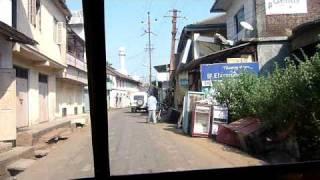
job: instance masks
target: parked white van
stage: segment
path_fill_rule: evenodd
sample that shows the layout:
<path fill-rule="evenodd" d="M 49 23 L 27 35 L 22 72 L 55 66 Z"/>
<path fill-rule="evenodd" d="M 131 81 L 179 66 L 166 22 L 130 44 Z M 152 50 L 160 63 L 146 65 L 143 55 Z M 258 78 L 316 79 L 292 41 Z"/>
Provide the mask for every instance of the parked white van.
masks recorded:
<path fill-rule="evenodd" d="M 139 110 L 143 110 L 147 111 L 148 107 L 147 106 L 148 93 L 146 92 L 134 92 L 136 93 L 132 93 L 130 97 L 130 102 L 131 112 L 137 112 Z"/>

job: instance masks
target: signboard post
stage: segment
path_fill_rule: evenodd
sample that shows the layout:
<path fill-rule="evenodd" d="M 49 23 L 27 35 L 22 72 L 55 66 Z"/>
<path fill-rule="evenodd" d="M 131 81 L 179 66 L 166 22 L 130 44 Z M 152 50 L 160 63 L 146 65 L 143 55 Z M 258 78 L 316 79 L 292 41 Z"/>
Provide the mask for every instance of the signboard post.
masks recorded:
<path fill-rule="evenodd" d="M 270 15 L 289 14 L 295 14 L 308 13 L 307 6 L 307 0 L 265 0 L 265 3 L 266 15 Z"/>

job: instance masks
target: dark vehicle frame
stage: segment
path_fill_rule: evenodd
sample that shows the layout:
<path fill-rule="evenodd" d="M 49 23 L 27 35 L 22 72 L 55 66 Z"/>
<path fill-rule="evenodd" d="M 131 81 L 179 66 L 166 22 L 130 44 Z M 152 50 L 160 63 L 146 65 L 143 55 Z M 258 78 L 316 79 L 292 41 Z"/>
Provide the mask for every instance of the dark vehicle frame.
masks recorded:
<path fill-rule="evenodd" d="M 128 179 L 132 178 L 143 179 L 148 179 L 158 177 L 162 179 L 171 177 L 174 179 L 189 178 L 196 178 L 198 179 L 212 177 L 212 178 L 229 179 L 255 178 L 266 179 L 289 179 L 293 178 L 298 179 L 320 179 L 320 175 L 319 171 L 320 165 L 319 161 L 307 162 L 291 164 L 283 164 L 248 167 L 242 167 L 225 169 L 200 170 L 180 172 L 172 172 L 153 174 L 140 175 L 122 176 L 110 176 L 110 164 L 108 142 L 108 121 L 106 97 L 106 61 L 104 13 L 104 0 L 84 0 L 83 3 L 86 44 L 86 50 L 88 73 L 88 80 L 90 100 L 90 111 L 92 134 L 92 139 L 93 147 L 95 179 L 105 179 L 109 178 L 116 179 Z M 121 11 L 121 7 L 117 7 Z"/>

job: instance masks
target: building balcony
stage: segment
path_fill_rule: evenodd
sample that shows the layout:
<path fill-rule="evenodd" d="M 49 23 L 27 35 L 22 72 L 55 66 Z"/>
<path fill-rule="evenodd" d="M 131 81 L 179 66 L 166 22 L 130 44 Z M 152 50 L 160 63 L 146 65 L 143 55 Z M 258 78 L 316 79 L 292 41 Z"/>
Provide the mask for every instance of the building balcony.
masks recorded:
<path fill-rule="evenodd" d="M 58 77 L 65 80 L 73 81 L 75 83 L 86 85 L 88 84 L 87 75 L 87 73 L 82 71 L 77 68 L 69 66 L 58 76 Z"/>
<path fill-rule="evenodd" d="M 67 65 L 72 66 L 83 71 L 87 72 L 87 67 L 86 63 L 78 58 L 75 57 L 69 53 L 67 53 Z"/>

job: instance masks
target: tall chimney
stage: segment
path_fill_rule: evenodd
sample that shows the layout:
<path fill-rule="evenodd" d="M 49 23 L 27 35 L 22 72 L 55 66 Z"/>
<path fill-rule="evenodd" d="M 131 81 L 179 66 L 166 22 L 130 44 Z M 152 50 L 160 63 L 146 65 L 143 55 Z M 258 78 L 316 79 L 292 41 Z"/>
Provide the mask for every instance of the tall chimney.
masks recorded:
<path fill-rule="evenodd" d="M 120 48 L 119 49 L 119 53 L 120 67 L 120 73 L 127 75 L 128 74 L 126 69 L 125 66 L 125 55 L 126 57 L 125 49 L 126 48 L 122 47 Z"/>

